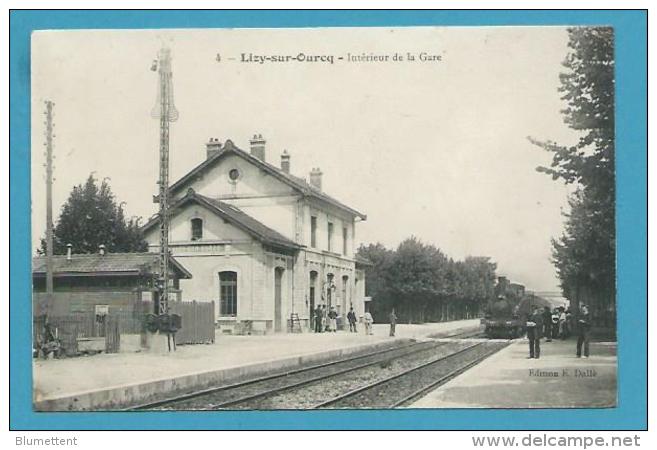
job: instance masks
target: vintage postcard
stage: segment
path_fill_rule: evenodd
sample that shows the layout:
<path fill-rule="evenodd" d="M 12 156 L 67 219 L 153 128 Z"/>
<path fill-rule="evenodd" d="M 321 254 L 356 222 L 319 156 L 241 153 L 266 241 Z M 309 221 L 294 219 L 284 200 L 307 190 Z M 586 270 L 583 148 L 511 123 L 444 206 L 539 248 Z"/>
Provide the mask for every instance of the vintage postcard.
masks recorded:
<path fill-rule="evenodd" d="M 230 414 L 235 411 L 395 410 L 402 411 L 582 408 L 613 413 L 618 408 L 617 209 L 617 30 L 611 25 L 588 26 L 382 26 L 372 27 L 43 30 L 32 32 L 30 45 L 31 313 L 32 360 L 31 413 L 121 411 Z"/>
<path fill-rule="evenodd" d="M 608 27 L 397 28 L 110 31 L 41 31 L 32 37 L 32 163 L 34 406 L 38 411 L 138 409 L 193 410 L 359 408 L 527 408 L 612 407 L 616 406 L 614 120 L 614 32 Z"/>

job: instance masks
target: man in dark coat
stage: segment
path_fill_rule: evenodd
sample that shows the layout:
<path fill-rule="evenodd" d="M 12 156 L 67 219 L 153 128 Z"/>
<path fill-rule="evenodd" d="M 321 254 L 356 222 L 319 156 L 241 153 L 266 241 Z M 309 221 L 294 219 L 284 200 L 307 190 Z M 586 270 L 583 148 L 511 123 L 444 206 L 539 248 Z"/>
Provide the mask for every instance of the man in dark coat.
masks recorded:
<path fill-rule="evenodd" d="M 322 332 L 322 310 L 321 305 L 318 305 L 314 312 L 315 316 L 315 332 L 318 333 Z"/>
<path fill-rule="evenodd" d="M 540 359 L 540 342 L 543 326 L 543 317 L 540 308 L 536 307 L 534 311 L 528 318 L 526 326 L 527 326 L 527 335 L 529 342 L 529 358 Z"/>
<path fill-rule="evenodd" d="M 577 357 L 581 359 L 582 353 L 582 345 L 584 348 L 584 357 L 587 358 L 589 357 L 589 350 L 590 330 L 591 326 L 589 313 L 587 305 L 582 305 L 580 312 L 578 316 L 577 325 L 578 340 L 577 341 Z"/>
<path fill-rule="evenodd" d="M 347 317 L 349 324 L 349 328 L 350 332 L 357 332 L 356 324 L 357 320 L 353 307 L 350 307 L 350 309 L 347 315 Z"/>

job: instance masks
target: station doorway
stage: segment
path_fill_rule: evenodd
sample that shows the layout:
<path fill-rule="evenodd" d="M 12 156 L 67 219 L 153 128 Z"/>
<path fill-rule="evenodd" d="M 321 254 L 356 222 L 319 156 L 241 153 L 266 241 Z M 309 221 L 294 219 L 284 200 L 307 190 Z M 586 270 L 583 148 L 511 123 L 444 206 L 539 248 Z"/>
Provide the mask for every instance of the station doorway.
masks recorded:
<path fill-rule="evenodd" d="M 283 323 L 282 310 L 282 282 L 284 269 L 277 267 L 275 270 L 274 303 L 274 331 L 279 332 L 283 331 L 282 328 Z"/>

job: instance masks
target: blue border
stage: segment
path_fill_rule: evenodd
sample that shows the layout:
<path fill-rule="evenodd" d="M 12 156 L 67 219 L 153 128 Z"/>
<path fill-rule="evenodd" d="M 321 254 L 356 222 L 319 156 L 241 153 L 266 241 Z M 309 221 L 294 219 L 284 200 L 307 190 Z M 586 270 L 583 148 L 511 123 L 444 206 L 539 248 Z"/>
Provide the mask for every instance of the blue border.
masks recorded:
<path fill-rule="evenodd" d="M 637 430 L 647 428 L 647 217 L 647 12 L 639 11 L 251 11 L 12 11 L 10 15 L 10 210 L 10 323 L 10 401 L 10 428 L 14 430 L 162 429 L 420 429 L 591 429 Z M 30 35 L 33 30 L 48 29 L 229 27 L 398 26 L 429 25 L 473 26 L 530 25 L 601 25 L 612 25 L 616 30 L 617 104 L 617 203 L 619 359 L 619 406 L 614 409 L 590 410 L 453 410 L 274 412 L 168 413 L 33 413 L 31 403 L 31 354 L 25 343 L 31 341 L 30 218 Z"/>

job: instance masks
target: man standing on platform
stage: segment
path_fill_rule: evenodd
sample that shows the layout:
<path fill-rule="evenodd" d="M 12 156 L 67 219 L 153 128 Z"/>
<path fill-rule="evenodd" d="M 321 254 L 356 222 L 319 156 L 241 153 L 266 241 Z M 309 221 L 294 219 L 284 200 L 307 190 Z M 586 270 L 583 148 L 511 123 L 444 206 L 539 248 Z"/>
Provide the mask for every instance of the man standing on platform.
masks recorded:
<path fill-rule="evenodd" d="M 328 331 L 328 311 L 326 305 L 322 304 L 321 316 L 322 324 L 322 332 Z"/>
<path fill-rule="evenodd" d="M 532 315 L 529 316 L 526 324 L 527 328 L 527 335 L 529 342 L 529 358 L 540 359 L 540 342 L 543 325 L 543 317 L 540 308 L 536 307 Z"/>
<path fill-rule="evenodd" d="M 396 316 L 394 308 L 393 308 L 389 316 L 390 326 L 390 336 L 393 337 L 395 336 L 395 331 L 397 316 Z"/>
<path fill-rule="evenodd" d="M 322 330 L 322 309 L 320 304 L 318 304 L 317 307 L 314 312 L 315 316 L 315 321 L 314 326 L 315 324 L 315 329 L 314 331 L 319 334 Z"/>
<path fill-rule="evenodd" d="M 588 358 L 589 356 L 590 324 L 590 320 L 589 313 L 587 305 L 582 305 L 578 318 L 577 323 L 578 340 L 577 341 L 577 357 L 581 359 L 582 353 L 582 343 L 584 347 L 584 357 Z"/>
<path fill-rule="evenodd" d="M 352 306 L 347 314 L 347 318 L 349 323 L 349 328 L 350 332 L 357 332 L 356 323 L 357 321 L 355 313 Z"/>

